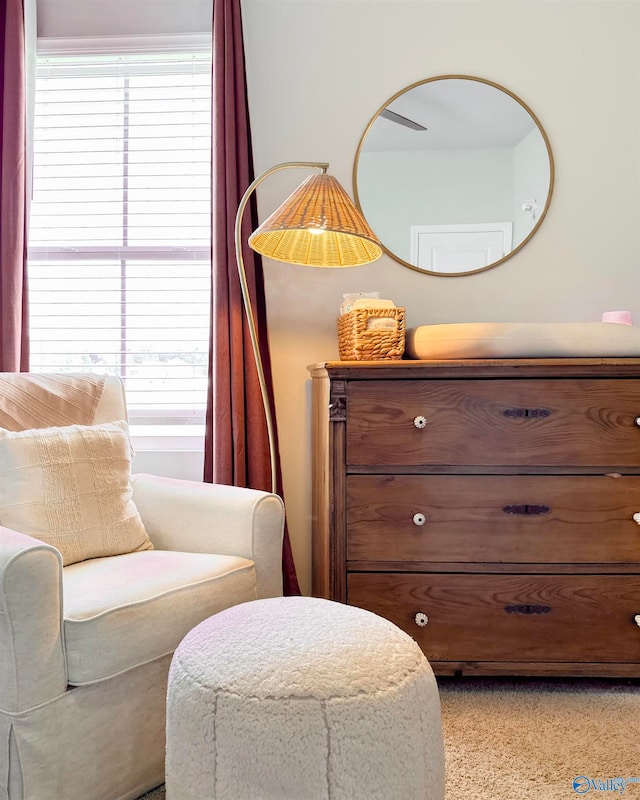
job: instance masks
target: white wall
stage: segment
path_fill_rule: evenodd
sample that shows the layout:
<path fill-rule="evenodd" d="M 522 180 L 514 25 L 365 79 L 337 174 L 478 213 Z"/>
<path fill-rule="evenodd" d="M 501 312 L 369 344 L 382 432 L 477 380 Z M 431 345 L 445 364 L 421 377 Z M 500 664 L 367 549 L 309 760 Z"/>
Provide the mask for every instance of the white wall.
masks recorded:
<path fill-rule="evenodd" d="M 137 449 L 134 444 L 135 453 L 132 460 L 132 473 L 146 473 L 187 480 L 201 481 L 203 477 L 204 458 L 202 450 L 147 450 Z"/>
<path fill-rule="evenodd" d="M 597 321 L 605 309 L 629 309 L 640 324 L 640 124 L 640 5 L 632 0 L 243 0 L 248 85 L 256 172 L 288 160 L 330 161 L 331 171 L 350 192 L 353 161 L 361 135 L 374 112 L 398 90 L 421 79 L 446 74 L 467 74 L 495 81 L 518 95 L 534 110 L 548 134 L 555 159 L 556 179 L 552 206 L 540 230 L 518 254 L 495 269 L 465 277 L 431 277 L 406 268 L 384 256 L 375 264 L 348 270 L 322 270 L 265 262 L 266 287 L 286 504 L 294 554 L 303 590 L 310 589 L 311 468 L 308 363 L 337 359 L 336 316 L 344 291 L 378 291 L 406 307 L 408 324 L 466 321 Z M 259 208 L 264 219 L 307 174 L 291 170 L 273 176 L 259 188 Z"/>
<path fill-rule="evenodd" d="M 549 183 L 550 173 L 548 156 L 544 141 L 534 129 L 518 143 L 513 153 L 514 165 L 513 206 L 512 217 L 514 222 L 513 237 L 515 245 L 523 241 L 535 225 L 543 209 Z M 523 204 L 536 201 L 539 209 L 532 214 L 523 212 L 522 208 Z"/>
<path fill-rule="evenodd" d="M 37 0 L 37 27 L 39 37 L 66 38 L 76 36 L 88 37 L 95 36 L 121 36 L 141 34 L 152 35 L 198 33 L 211 31 L 211 0 Z"/>
<path fill-rule="evenodd" d="M 363 211 L 368 222 L 387 249 L 406 261 L 411 261 L 411 226 L 431 224 L 491 223 L 513 221 L 514 160 L 512 148 L 487 148 L 483 149 L 434 150 L 419 152 L 383 152 L 361 153 L 358 168 L 358 193 Z"/>

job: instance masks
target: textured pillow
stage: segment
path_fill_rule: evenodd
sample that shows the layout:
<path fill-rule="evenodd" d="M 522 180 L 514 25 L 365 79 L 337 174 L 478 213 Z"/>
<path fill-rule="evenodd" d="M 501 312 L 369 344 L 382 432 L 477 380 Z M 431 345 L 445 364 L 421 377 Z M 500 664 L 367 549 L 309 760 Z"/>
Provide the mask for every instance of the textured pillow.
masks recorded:
<path fill-rule="evenodd" d="M 130 480 L 131 456 L 127 424 L 124 420 L 91 426 L 77 425 L 11 432 L 0 428 L 0 524 L 52 544 L 61 552 L 64 566 L 88 559 L 152 549 L 152 545 L 133 501 Z"/>

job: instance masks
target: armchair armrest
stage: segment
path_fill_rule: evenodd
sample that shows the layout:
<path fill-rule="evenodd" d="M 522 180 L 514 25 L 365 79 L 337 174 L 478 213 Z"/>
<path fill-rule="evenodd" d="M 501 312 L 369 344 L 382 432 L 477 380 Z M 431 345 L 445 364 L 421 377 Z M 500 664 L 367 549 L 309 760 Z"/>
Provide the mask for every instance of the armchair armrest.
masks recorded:
<path fill-rule="evenodd" d="M 67 685 L 66 662 L 62 629 L 62 559 L 58 550 L 34 538 L 0 525 L 0 709 L 8 713 L 17 713 L 50 700 L 64 692 Z"/>
<path fill-rule="evenodd" d="M 151 540 L 157 549 L 234 555 L 253 560 L 255 564 L 258 597 L 263 598 L 282 595 L 282 546 L 284 526 L 284 507 L 280 496 L 271 493 L 239 487 L 175 479 L 146 474 L 132 475 L 133 499 Z"/>

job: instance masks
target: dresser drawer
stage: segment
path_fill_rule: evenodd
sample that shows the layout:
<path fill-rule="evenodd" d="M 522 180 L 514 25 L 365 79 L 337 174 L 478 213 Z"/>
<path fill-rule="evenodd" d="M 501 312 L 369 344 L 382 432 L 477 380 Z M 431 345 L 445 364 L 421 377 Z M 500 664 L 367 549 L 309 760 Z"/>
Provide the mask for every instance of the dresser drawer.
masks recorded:
<path fill-rule="evenodd" d="M 351 561 L 407 561 L 476 563 L 480 562 L 551 563 L 640 563 L 640 525 L 633 520 L 634 513 L 640 512 L 640 476 L 609 477 L 605 476 L 487 475 L 349 475 L 346 482 L 347 536 L 347 559 Z"/>
<path fill-rule="evenodd" d="M 364 608 L 389 619 L 413 637 L 431 661 L 590 662 L 640 662 L 640 628 L 633 618 L 640 613 L 640 577 L 625 575 L 465 575 L 457 574 L 421 575 L 382 573 L 350 573 L 347 580 L 347 599 L 350 604 Z M 414 622 L 416 613 L 424 613 L 429 620 L 424 628 Z"/>
<path fill-rule="evenodd" d="M 347 390 L 346 465 L 498 466 L 637 466 L 640 454 L 640 429 L 634 422 L 640 413 L 640 379 L 517 379 L 349 381 Z"/>

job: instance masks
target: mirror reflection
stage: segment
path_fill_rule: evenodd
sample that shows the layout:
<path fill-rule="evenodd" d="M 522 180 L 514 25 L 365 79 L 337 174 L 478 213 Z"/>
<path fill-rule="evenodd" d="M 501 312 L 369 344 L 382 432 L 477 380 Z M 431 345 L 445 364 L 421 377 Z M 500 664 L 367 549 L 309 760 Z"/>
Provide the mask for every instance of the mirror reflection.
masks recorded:
<path fill-rule="evenodd" d="M 353 176 L 355 200 L 389 256 L 413 269 L 436 275 L 464 275 L 494 267 L 518 251 L 538 229 L 548 209 L 553 187 L 553 159 L 547 136 L 533 112 L 514 94 L 495 83 L 474 77 L 453 75 L 426 79 L 403 90 L 390 99 L 369 122 L 356 153 Z"/>

